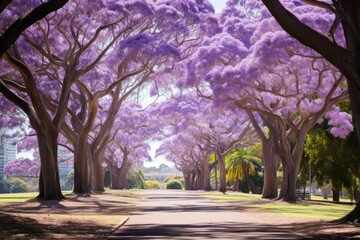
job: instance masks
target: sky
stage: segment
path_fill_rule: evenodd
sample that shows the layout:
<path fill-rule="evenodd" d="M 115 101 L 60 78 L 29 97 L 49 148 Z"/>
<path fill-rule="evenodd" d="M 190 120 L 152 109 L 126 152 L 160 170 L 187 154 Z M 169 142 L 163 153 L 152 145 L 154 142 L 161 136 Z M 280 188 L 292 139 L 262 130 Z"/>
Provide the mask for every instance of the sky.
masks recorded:
<path fill-rule="evenodd" d="M 211 2 L 215 9 L 216 14 L 217 13 L 221 12 L 221 11 L 226 5 L 226 1 L 228 0 L 209 0 L 209 2 Z"/>
<path fill-rule="evenodd" d="M 160 147 L 161 143 L 159 142 L 155 142 L 157 143 L 152 143 L 150 144 L 151 148 L 151 152 L 150 154 L 153 160 L 152 162 L 144 162 L 144 166 L 147 167 L 153 166 L 158 167 L 159 167 L 160 164 L 165 164 L 172 167 L 174 164 L 170 162 L 167 161 L 162 157 L 155 158 L 155 152 L 158 147 Z M 208 0 L 211 2 L 215 9 L 215 12 L 218 13 L 226 6 L 226 0 Z"/>

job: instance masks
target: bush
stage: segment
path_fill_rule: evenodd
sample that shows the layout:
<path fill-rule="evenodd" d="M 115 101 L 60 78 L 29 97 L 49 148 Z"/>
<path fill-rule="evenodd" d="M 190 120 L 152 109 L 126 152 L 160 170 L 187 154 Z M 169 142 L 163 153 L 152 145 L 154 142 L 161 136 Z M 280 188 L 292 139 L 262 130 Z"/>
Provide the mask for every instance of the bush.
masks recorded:
<path fill-rule="evenodd" d="M 180 181 L 179 181 L 175 179 L 171 180 L 170 180 L 166 183 L 165 188 L 168 189 L 183 189 L 183 186 Z"/>
<path fill-rule="evenodd" d="M 128 173 L 127 179 L 128 183 L 128 187 L 131 189 L 133 188 L 144 189 L 144 184 L 145 186 L 144 179 L 144 174 L 142 170 L 141 169 L 137 169 L 129 174 Z"/>
<path fill-rule="evenodd" d="M 19 178 L 12 178 L 7 181 L 11 186 L 11 193 L 15 193 L 28 192 L 28 184 L 24 181 Z"/>
<path fill-rule="evenodd" d="M 164 181 L 165 184 L 170 181 L 173 180 L 178 180 L 181 184 L 183 186 L 185 185 L 185 181 L 183 177 L 178 176 L 174 176 L 172 177 L 166 177 Z"/>
<path fill-rule="evenodd" d="M 148 189 L 160 189 L 160 183 L 158 181 L 154 180 L 146 180 L 145 183 L 145 188 Z"/>
<path fill-rule="evenodd" d="M 10 186 L 7 182 L 3 181 L 0 181 L 0 193 L 10 193 Z"/>

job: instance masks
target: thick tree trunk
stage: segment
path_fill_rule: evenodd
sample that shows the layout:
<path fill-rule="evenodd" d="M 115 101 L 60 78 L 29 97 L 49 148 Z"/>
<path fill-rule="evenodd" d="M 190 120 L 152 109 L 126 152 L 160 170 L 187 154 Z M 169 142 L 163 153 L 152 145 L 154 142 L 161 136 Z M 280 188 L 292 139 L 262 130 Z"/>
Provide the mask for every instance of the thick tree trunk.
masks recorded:
<path fill-rule="evenodd" d="M 60 182 L 58 168 L 58 163 L 57 154 L 58 144 L 57 142 L 58 132 L 51 127 L 36 130 L 39 148 L 40 158 L 41 164 L 39 182 L 39 193 L 38 198 L 43 198 L 41 199 L 47 200 L 58 199 L 56 200 L 64 199 L 60 186 Z"/>
<path fill-rule="evenodd" d="M 296 189 L 297 173 L 294 164 L 290 162 L 286 162 L 288 163 L 283 164 L 283 178 L 280 193 L 277 199 L 279 200 L 283 200 L 289 202 L 295 202 L 297 199 L 296 193 Z"/>
<path fill-rule="evenodd" d="M 262 145 L 264 169 L 264 182 L 262 194 L 262 198 L 270 199 L 274 199 L 278 196 L 277 175 L 277 169 L 278 161 L 275 154 L 274 153 L 273 144 L 269 140 L 265 142 L 263 140 Z"/>
<path fill-rule="evenodd" d="M 129 168 L 129 164 L 127 163 L 125 164 L 123 164 L 119 170 L 119 183 L 120 189 L 128 189 L 128 185 L 127 176 Z"/>
<path fill-rule="evenodd" d="M 184 180 L 185 184 L 184 188 L 185 186 L 185 190 L 192 190 L 191 187 L 191 183 L 190 174 L 186 172 L 183 172 Z"/>
<path fill-rule="evenodd" d="M 196 176 L 197 181 L 196 184 L 196 190 L 198 190 L 202 189 L 204 177 L 203 176 L 203 172 L 199 170 L 198 169 Z"/>
<path fill-rule="evenodd" d="M 111 166 L 109 166 L 110 173 L 111 177 L 111 189 L 120 189 L 119 173 L 119 169 L 115 167 Z"/>
<path fill-rule="evenodd" d="M 340 200 L 340 193 L 338 189 L 337 188 L 333 188 L 332 192 L 333 190 L 333 202 L 339 202 Z"/>
<path fill-rule="evenodd" d="M 104 170 L 102 166 L 102 164 L 99 160 L 95 160 L 93 164 L 93 172 L 94 182 L 93 191 L 98 192 L 103 192 L 105 191 L 104 184 Z"/>
<path fill-rule="evenodd" d="M 225 158 L 222 154 L 218 153 L 217 155 L 217 159 L 219 168 L 219 180 L 220 178 L 218 190 L 221 192 L 225 193 L 226 191 L 226 173 L 225 162 Z"/>
<path fill-rule="evenodd" d="M 92 189 L 92 184 L 93 186 L 91 175 L 92 177 L 92 154 L 91 156 L 90 146 L 87 142 L 87 136 L 80 136 L 74 146 L 75 147 L 74 156 L 74 193 L 79 194 L 84 194 L 91 193 Z"/>
<path fill-rule="evenodd" d="M 204 158 L 202 162 L 203 164 L 203 181 L 202 190 L 208 191 L 212 190 L 210 182 L 210 171 L 209 160 L 206 156 L 206 158 Z"/>

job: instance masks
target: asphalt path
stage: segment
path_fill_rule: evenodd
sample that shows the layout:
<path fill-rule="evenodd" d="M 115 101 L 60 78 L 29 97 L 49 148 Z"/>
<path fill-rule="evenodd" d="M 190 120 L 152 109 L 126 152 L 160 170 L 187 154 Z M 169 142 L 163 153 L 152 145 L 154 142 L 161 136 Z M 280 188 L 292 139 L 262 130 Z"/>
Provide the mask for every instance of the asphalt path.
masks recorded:
<path fill-rule="evenodd" d="M 134 212 L 126 223 L 112 234 L 108 239 L 172 239 L 183 240 L 190 239 L 194 240 L 203 239 L 244 239 L 248 240 L 253 239 L 305 239 L 305 237 L 292 232 L 289 228 L 270 225 L 265 223 L 234 210 L 229 206 L 225 206 L 214 202 L 205 198 L 198 192 L 175 190 L 148 190 L 137 212 Z"/>

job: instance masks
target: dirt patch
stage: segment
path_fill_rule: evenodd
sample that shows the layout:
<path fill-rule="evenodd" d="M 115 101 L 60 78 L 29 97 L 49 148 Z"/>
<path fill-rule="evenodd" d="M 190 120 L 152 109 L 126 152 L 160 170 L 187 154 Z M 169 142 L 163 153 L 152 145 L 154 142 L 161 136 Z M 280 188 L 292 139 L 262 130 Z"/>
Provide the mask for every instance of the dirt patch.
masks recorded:
<path fill-rule="evenodd" d="M 72 195 L 61 201 L 41 201 L 34 199 L 26 202 L 8 205 L 0 207 L 0 230 L 2 239 L 64 239 L 68 238 L 73 239 L 97 239 L 105 237 L 116 225 L 128 215 L 135 210 L 137 202 L 141 201 L 142 195 L 126 193 L 110 193 L 94 194 L 86 196 Z"/>

